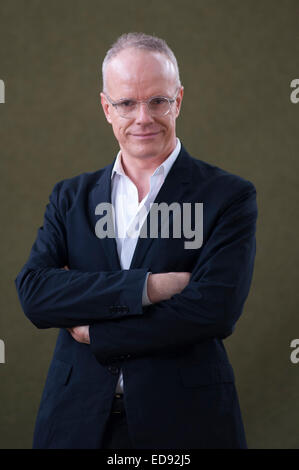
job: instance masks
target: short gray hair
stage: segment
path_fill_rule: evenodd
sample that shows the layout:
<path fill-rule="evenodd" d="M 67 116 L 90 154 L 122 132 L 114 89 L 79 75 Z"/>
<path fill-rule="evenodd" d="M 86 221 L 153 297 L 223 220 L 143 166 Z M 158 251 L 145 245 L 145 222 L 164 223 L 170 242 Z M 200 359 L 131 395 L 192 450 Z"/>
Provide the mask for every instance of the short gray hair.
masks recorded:
<path fill-rule="evenodd" d="M 144 33 L 133 32 L 129 33 L 126 33 L 122 35 L 115 41 L 107 52 L 103 61 L 102 70 L 103 90 L 105 90 L 105 73 L 106 67 L 108 63 L 111 59 L 115 57 L 122 51 L 129 48 L 135 48 L 142 49 L 150 51 L 158 52 L 165 55 L 172 63 L 174 65 L 177 77 L 177 82 L 178 86 L 181 86 L 179 71 L 177 60 L 173 52 L 168 45 L 165 40 L 162 39 L 155 36 L 148 35 Z"/>

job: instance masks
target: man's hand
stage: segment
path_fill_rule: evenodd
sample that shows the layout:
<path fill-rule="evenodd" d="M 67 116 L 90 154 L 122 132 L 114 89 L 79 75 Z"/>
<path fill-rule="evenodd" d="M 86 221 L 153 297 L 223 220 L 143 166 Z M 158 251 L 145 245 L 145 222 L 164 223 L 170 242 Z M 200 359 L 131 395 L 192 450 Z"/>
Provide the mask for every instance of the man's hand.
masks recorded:
<path fill-rule="evenodd" d="M 90 344 L 89 330 L 89 326 L 87 325 L 85 326 L 80 326 L 69 328 L 67 328 L 67 329 L 71 335 L 77 342 L 81 343 Z M 62 269 L 69 270 L 69 268 L 67 265 Z"/>
<path fill-rule="evenodd" d="M 86 326 L 80 326 L 69 328 L 67 328 L 67 329 L 73 338 L 74 339 L 78 342 L 81 343 L 90 344 L 89 330 L 89 326 L 88 325 Z"/>
<path fill-rule="evenodd" d="M 147 292 L 149 300 L 154 303 L 169 299 L 174 295 L 179 293 L 186 287 L 189 282 L 192 273 L 186 272 L 170 272 L 167 273 L 150 274 L 148 278 L 147 287 Z"/>

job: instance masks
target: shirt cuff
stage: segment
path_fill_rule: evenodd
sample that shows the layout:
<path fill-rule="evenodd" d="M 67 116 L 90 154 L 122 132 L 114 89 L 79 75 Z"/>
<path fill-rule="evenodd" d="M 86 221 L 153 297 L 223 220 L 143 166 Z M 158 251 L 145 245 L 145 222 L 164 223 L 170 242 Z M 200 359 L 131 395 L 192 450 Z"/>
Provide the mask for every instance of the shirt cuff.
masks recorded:
<path fill-rule="evenodd" d="M 144 284 L 142 296 L 142 306 L 147 306 L 152 304 L 152 303 L 149 299 L 147 293 L 147 281 L 150 273 L 152 272 L 148 272 L 146 276 L 146 278 Z"/>

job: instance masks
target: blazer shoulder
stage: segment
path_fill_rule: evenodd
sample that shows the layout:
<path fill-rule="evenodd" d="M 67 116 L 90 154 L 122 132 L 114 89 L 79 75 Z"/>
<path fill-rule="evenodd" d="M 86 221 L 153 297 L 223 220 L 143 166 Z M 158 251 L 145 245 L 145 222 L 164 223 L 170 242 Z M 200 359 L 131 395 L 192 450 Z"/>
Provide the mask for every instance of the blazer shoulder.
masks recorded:
<path fill-rule="evenodd" d="M 63 210 L 66 211 L 75 204 L 78 197 L 84 197 L 95 185 L 104 173 L 109 171 L 110 167 L 112 168 L 112 163 L 102 168 L 93 172 L 86 172 L 76 175 L 72 177 L 63 179 L 56 182 L 53 188 L 49 197 L 52 202 L 58 207 Z"/>
<path fill-rule="evenodd" d="M 216 186 L 219 191 L 223 191 L 224 193 L 233 194 L 247 192 L 257 192 L 253 182 L 239 175 L 230 172 L 222 168 L 187 154 L 187 157 L 191 166 L 191 173 L 194 180 L 203 182 L 206 186 L 211 188 Z"/>
<path fill-rule="evenodd" d="M 60 189 L 77 188 L 83 185 L 87 185 L 94 184 L 101 176 L 104 172 L 109 170 L 109 168 L 113 166 L 110 164 L 100 169 L 92 172 L 84 172 L 69 178 L 65 178 L 55 183 L 54 188 Z"/>

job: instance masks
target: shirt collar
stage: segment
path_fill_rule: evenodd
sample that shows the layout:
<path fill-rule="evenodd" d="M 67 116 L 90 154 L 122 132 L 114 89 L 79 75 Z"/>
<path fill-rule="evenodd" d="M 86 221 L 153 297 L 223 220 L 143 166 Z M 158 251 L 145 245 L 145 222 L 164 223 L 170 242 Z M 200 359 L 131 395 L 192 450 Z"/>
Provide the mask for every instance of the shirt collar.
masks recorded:
<path fill-rule="evenodd" d="M 164 175 L 164 180 L 179 154 L 181 149 L 181 144 L 180 139 L 176 138 L 177 143 L 175 148 L 171 154 L 163 161 L 161 165 L 159 165 L 151 176 L 155 175 L 159 172 L 163 171 Z M 111 179 L 112 179 L 115 173 L 116 173 L 122 176 L 126 176 L 121 161 L 121 151 L 119 151 L 116 158 L 111 174 Z"/>

